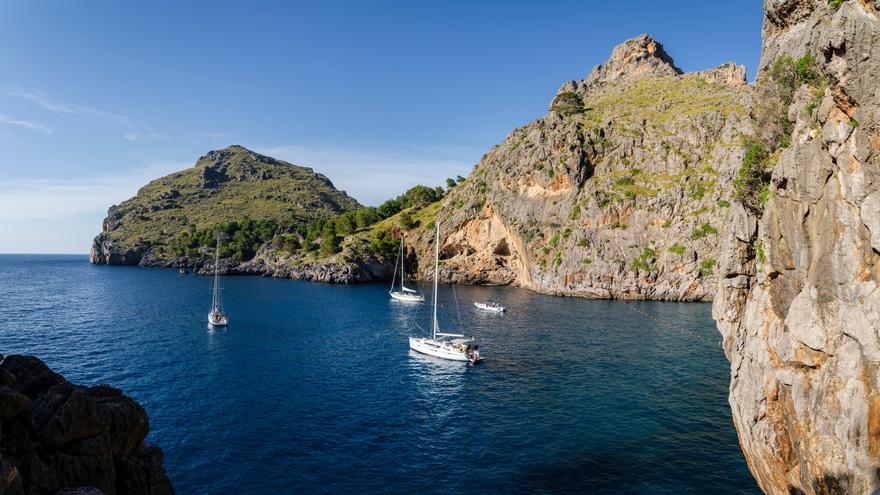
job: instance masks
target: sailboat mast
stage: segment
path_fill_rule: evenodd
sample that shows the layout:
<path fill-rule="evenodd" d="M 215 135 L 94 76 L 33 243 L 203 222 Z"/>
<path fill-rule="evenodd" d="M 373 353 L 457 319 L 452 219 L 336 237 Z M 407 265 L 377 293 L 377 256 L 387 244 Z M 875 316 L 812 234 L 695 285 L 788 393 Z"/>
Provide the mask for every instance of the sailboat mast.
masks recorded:
<path fill-rule="evenodd" d="M 399 255 L 400 261 L 401 285 L 401 292 L 404 293 L 405 282 L 404 259 L 404 240 L 402 235 L 401 238 L 400 251 Z"/>
<path fill-rule="evenodd" d="M 220 243 L 220 238 L 218 237 L 215 261 L 214 288 L 212 307 L 212 309 L 218 309 L 220 303 L 219 300 L 219 265 Z"/>
<path fill-rule="evenodd" d="M 434 286 L 434 305 L 433 310 L 432 333 L 432 340 L 436 340 L 436 334 L 438 325 L 437 318 L 438 290 L 439 268 L 439 237 L 440 225 L 438 221 L 436 226 L 435 247 L 435 263 Z"/>

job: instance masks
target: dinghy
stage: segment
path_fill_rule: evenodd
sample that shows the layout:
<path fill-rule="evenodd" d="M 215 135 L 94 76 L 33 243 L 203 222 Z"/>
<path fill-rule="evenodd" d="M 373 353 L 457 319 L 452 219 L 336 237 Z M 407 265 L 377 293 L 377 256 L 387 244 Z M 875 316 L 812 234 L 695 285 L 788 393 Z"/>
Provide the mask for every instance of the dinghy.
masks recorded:
<path fill-rule="evenodd" d="M 474 305 L 478 308 L 485 311 L 495 313 L 503 313 L 507 309 L 496 302 L 488 301 L 486 302 L 474 302 Z"/>

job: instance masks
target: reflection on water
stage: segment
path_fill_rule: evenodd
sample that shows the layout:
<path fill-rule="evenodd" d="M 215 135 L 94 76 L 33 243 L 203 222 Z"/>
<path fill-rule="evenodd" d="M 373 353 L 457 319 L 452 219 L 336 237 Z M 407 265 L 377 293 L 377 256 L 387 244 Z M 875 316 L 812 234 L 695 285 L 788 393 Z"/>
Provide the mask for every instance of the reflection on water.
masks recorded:
<path fill-rule="evenodd" d="M 430 303 L 404 304 L 389 299 L 386 285 L 338 286 L 250 277 L 224 278 L 224 303 L 232 321 L 228 328 L 206 329 L 206 310 L 210 303 L 209 277 L 179 276 L 175 270 L 90 266 L 84 257 L 0 256 L 0 352 L 36 354 L 73 381 L 87 384 L 110 383 L 123 389 L 147 407 L 152 430 L 149 440 L 163 446 L 168 471 L 180 493 L 706 493 L 757 493 L 740 451 L 726 401 L 729 366 L 712 336 L 716 335 L 708 304 L 633 303 L 639 310 L 659 321 L 673 321 L 701 339 L 664 328 L 616 302 L 546 297 L 523 290 L 487 287 L 442 287 L 440 293 L 439 319 L 443 329 L 476 336 L 486 359 L 478 365 L 441 360 L 409 351 L 407 335 L 430 325 Z M 509 310 L 502 316 L 479 311 L 472 302 L 499 299 Z"/>

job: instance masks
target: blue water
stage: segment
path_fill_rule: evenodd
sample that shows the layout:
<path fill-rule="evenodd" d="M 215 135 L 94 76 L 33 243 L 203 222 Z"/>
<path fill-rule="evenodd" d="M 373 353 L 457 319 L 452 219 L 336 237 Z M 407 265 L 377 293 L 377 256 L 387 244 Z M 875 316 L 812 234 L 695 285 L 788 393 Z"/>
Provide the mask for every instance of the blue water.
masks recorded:
<path fill-rule="evenodd" d="M 620 302 L 555 298 L 509 288 L 462 287 L 441 289 L 441 322 L 449 331 L 459 326 L 478 334 L 486 361 L 476 366 L 411 355 L 405 338 L 415 322 L 429 322 L 427 305 L 413 306 L 390 301 L 384 285 L 337 286 L 253 277 L 224 278 L 226 305 L 232 321 L 228 330 L 210 330 L 205 323 L 210 297 L 208 277 L 180 276 L 173 270 L 88 265 L 84 256 L 0 255 L 0 352 L 35 354 L 71 380 L 84 384 L 111 383 L 144 404 L 153 428 L 148 439 L 164 448 L 167 470 L 179 493 L 683 493 L 757 493 L 740 450 L 726 400 L 729 371 L 706 303 L 631 303 L 633 309 L 678 327 L 660 326 Z M 471 302 L 492 297 L 503 301 L 510 309 L 504 316 L 477 313 Z"/>

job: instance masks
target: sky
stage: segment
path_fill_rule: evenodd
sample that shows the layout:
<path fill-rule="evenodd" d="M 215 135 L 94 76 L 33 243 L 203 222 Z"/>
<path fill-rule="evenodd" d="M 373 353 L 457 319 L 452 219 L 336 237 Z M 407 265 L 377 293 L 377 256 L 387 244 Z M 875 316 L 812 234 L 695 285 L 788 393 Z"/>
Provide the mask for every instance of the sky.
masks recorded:
<path fill-rule="evenodd" d="M 651 33 L 684 71 L 704 70 L 728 61 L 744 64 L 753 80 L 760 53 L 761 2 L 649 1 L 606 2 L 496 1 L 390 2 L 377 1 L 263 2 L 90 1 L 8 0 L 0 1 L 0 253 L 86 253 L 108 207 L 129 198 L 147 181 L 193 165 L 205 152 L 235 144 L 321 172 L 363 204 L 376 205 L 416 184 L 441 185 L 448 176 L 467 175 L 483 154 L 515 128 L 543 115 L 557 89 L 568 79 L 582 79 L 622 41 L 642 33 Z"/>

